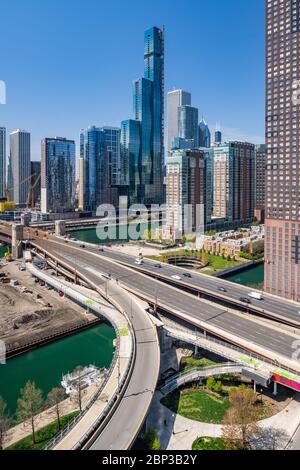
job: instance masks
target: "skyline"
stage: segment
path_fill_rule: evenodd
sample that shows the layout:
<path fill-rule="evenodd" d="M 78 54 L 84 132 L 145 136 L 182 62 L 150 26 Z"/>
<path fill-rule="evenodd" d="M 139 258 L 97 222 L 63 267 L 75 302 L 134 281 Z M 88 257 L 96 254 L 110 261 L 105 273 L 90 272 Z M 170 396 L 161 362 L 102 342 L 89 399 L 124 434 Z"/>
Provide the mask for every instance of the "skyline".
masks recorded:
<path fill-rule="evenodd" d="M 0 79 L 5 80 L 7 87 L 7 104 L 0 107 L 0 125 L 6 127 L 8 133 L 18 128 L 24 128 L 32 134 L 32 160 L 40 160 L 40 140 L 45 137 L 62 136 L 79 142 L 80 130 L 90 125 L 103 126 L 108 125 L 120 127 L 121 121 L 132 116 L 132 82 L 141 75 L 143 31 L 153 24 L 166 29 L 166 93 L 174 88 L 186 89 L 192 93 L 194 105 L 199 108 L 199 119 L 204 116 L 213 133 L 216 122 L 220 122 L 225 139 L 247 140 L 254 143 L 262 143 L 264 139 L 264 4 L 259 0 L 251 1 L 251 12 L 248 1 L 240 5 L 237 0 L 228 0 L 225 7 L 220 0 L 211 5 L 206 2 L 190 0 L 181 13 L 181 22 L 176 21 L 176 14 L 170 15 L 170 0 L 158 8 L 159 2 L 154 0 L 152 11 L 146 13 L 135 8 L 136 0 L 131 1 L 125 14 L 122 2 L 116 0 L 106 10 L 106 18 L 111 18 L 110 13 L 114 6 L 120 13 L 114 16 L 114 33 L 107 42 L 107 30 L 111 31 L 112 21 L 103 22 L 97 15 L 101 10 L 99 2 L 93 1 L 89 4 L 96 14 L 82 26 L 80 2 L 65 2 L 59 8 L 60 15 L 55 16 L 56 36 L 51 21 L 45 19 L 59 3 L 46 1 L 41 5 L 35 0 L 30 1 L 32 8 L 25 8 L 21 1 L 17 1 L 13 8 L 7 4 L 3 6 L 5 22 L 0 35 L 5 46 L 0 53 L 3 66 Z M 12 39 L 8 33 L 13 19 L 16 33 Z M 110 74 L 103 75 L 103 66 L 106 62 L 110 64 Z M 70 15 L 67 30 L 62 17 L 66 12 Z M 172 12 L 181 5 L 180 1 L 172 2 Z M 18 62 L 13 60 L 17 47 L 21 58 Z M 198 40 L 204 37 L 209 37 L 208 42 Z M 65 39 L 61 33 L 69 33 Z M 258 80 L 252 80 L 257 72 Z M 131 19 L 133 10 L 137 15 Z M 122 17 L 127 19 L 125 27 Z M 104 40 L 105 48 L 100 47 Z M 74 29 L 79 33 L 74 36 Z M 243 54 L 248 49 L 250 54 Z"/>

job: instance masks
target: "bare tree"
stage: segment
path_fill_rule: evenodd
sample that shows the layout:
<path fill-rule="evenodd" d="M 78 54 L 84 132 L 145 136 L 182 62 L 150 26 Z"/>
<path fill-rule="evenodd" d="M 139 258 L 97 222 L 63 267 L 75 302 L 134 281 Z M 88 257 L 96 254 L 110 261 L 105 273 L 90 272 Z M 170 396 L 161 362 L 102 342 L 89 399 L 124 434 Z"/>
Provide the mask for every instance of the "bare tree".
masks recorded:
<path fill-rule="evenodd" d="M 55 411 L 57 419 L 58 431 L 60 431 L 61 427 L 61 403 L 66 397 L 65 390 L 62 388 L 54 388 L 48 393 L 46 403 L 51 407 L 55 407 Z"/>
<path fill-rule="evenodd" d="M 236 389 L 231 390 L 229 394 L 229 399 L 231 406 L 227 412 L 225 418 L 225 424 L 222 430 L 222 435 L 226 449 L 237 450 L 244 450 L 251 449 L 251 444 L 253 440 L 259 437 L 261 430 L 257 423 L 259 417 L 256 402 L 256 395 L 253 390 L 242 386 Z"/>
<path fill-rule="evenodd" d="M 36 444 L 35 425 L 36 416 L 42 411 L 43 405 L 42 391 L 36 387 L 35 383 L 28 381 L 25 386 L 21 391 L 21 395 L 18 400 L 17 411 L 17 418 L 20 422 L 24 421 L 28 419 L 31 423 L 32 433 L 32 440 L 33 444 Z"/>
<path fill-rule="evenodd" d="M 0 397 L 0 450 L 3 450 L 4 441 L 11 423 L 11 420 L 6 410 L 7 406 L 5 402 L 1 396 Z"/>
<path fill-rule="evenodd" d="M 75 386 L 76 390 L 75 397 L 76 402 L 79 408 L 80 412 L 82 411 L 82 400 L 83 396 L 82 381 L 82 377 L 83 367 L 81 366 L 77 366 L 74 372 L 75 373 L 78 375 L 78 379 Z"/>

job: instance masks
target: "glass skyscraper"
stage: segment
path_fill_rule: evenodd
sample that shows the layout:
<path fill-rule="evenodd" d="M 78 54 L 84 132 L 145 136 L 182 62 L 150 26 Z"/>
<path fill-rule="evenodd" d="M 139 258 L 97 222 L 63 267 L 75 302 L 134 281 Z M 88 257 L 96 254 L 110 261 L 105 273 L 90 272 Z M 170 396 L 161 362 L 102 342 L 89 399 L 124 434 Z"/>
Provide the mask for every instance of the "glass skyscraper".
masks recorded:
<path fill-rule="evenodd" d="M 121 135 L 121 165 L 127 165 L 127 177 L 130 188 L 131 202 L 143 203 L 147 205 L 156 204 L 161 204 L 163 200 L 163 166 L 164 142 L 164 32 L 157 27 L 153 27 L 145 32 L 144 41 L 144 77 L 133 82 L 133 103 L 134 119 L 137 124 L 133 124 L 132 120 L 123 121 Z"/>
<path fill-rule="evenodd" d="M 114 127 L 102 127 L 105 134 L 105 140 L 107 149 L 108 167 L 108 183 L 111 185 L 120 185 L 121 175 L 120 150 L 120 135 L 121 131 L 120 128 Z"/>
<path fill-rule="evenodd" d="M 153 82 L 153 98 L 152 133 L 152 147 L 151 156 L 152 160 L 151 183 L 150 187 L 146 188 L 145 203 L 162 203 L 163 195 L 163 191 L 162 186 L 164 146 L 164 31 L 156 27 L 153 27 L 145 31 L 144 40 L 144 77 Z"/>
<path fill-rule="evenodd" d="M 142 199 L 143 195 L 141 192 L 142 188 L 141 184 L 142 178 L 142 173 L 140 153 L 141 148 L 140 129 L 140 122 L 135 120 L 122 121 L 121 128 L 121 164 L 123 179 L 122 183 L 129 186 L 129 196 L 131 204 L 137 204 Z"/>
<path fill-rule="evenodd" d="M 63 212 L 74 209 L 75 197 L 75 141 L 64 138 L 56 137 L 54 138 L 46 138 L 42 140 L 41 149 L 42 147 L 41 158 L 41 212 Z"/>
<path fill-rule="evenodd" d="M 106 202 L 106 192 L 108 184 L 108 174 L 106 136 L 103 129 L 93 126 L 81 131 L 80 137 L 80 157 L 79 164 L 80 178 L 79 201 L 79 208 L 83 210 L 95 211 L 98 206 Z"/>
<path fill-rule="evenodd" d="M 194 148 L 198 148 L 198 109 L 189 105 L 185 105 L 178 108 L 178 125 L 179 137 L 183 139 L 190 140 L 194 140 Z"/>
<path fill-rule="evenodd" d="M 0 198 L 1 198 L 5 197 L 6 177 L 6 130 L 4 127 L 0 127 Z"/>
<path fill-rule="evenodd" d="M 204 119 L 203 118 L 199 124 L 199 147 L 206 148 L 210 148 L 211 146 L 211 134 L 208 126 Z"/>

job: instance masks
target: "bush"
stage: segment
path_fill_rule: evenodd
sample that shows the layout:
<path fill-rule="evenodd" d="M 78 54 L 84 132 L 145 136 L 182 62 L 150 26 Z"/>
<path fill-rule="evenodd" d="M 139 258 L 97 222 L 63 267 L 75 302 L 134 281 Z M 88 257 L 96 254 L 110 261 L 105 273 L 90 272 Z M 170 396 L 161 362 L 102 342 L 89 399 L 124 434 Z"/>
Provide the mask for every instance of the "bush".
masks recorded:
<path fill-rule="evenodd" d="M 156 451 L 161 449 L 161 447 L 160 443 L 158 439 L 157 431 L 153 429 L 149 429 L 146 434 L 146 438 L 145 439 L 146 445 L 149 450 L 154 450 Z"/>

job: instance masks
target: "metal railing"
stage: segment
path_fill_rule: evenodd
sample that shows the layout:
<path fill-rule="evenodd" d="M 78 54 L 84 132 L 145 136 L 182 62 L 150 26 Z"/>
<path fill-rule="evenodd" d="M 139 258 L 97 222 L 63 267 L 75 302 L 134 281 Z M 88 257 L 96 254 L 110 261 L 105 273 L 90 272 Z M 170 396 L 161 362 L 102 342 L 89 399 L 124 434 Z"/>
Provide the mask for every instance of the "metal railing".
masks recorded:
<path fill-rule="evenodd" d="M 259 354 L 256 354 L 248 350 L 230 343 L 227 343 L 212 337 L 207 336 L 201 333 L 194 334 L 189 330 L 183 330 L 172 328 L 165 326 L 166 332 L 167 330 L 167 335 L 174 338 L 197 346 L 201 345 L 201 341 L 205 341 L 206 343 L 204 347 L 210 344 L 209 350 L 219 355 L 223 355 L 221 351 L 212 345 L 218 345 L 230 350 L 235 351 L 248 356 L 251 360 L 263 362 L 271 365 L 275 367 L 279 367 L 283 369 L 283 371 L 287 372 L 296 376 L 300 383 L 300 373 L 297 371 L 281 364 L 278 360 L 272 360 Z M 236 362 L 236 358 L 228 352 L 226 352 L 226 356 Z M 247 367 L 251 367 L 251 364 L 246 363 L 245 366 Z M 188 333 L 189 338 L 186 337 Z"/>

